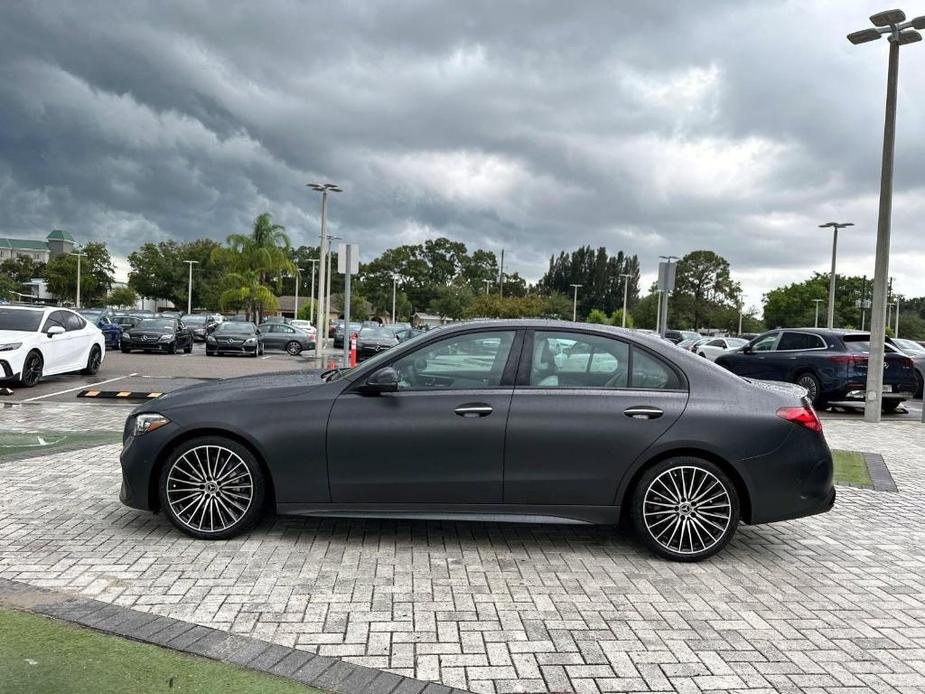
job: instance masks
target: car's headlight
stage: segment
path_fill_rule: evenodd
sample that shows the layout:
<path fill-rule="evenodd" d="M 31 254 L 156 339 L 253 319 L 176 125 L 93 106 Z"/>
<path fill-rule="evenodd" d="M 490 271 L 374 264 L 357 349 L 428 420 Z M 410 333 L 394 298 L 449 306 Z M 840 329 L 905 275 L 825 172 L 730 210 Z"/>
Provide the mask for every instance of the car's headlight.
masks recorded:
<path fill-rule="evenodd" d="M 158 342 L 163 342 L 165 343 L 170 342 L 174 340 L 174 336 L 172 335 L 166 334 L 168 335 L 163 335 L 159 338 Z"/>
<path fill-rule="evenodd" d="M 0 352 L 5 351 L 10 351 L 18 349 L 22 346 L 22 342 L 13 342 L 9 343 L 0 343 Z"/>
<path fill-rule="evenodd" d="M 133 429 L 133 435 L 137 437 L 155 430 L 171 422 L 167 417 L 157 413 L 143 413 L 136 416 Z"/>
<path fill-rule="evenodd" d="M 245 346 L 249 346 L 256 345 L 258 341 L 257 338 L 250 338 L 246 340 L 245 340 L 244 344 Z"/>

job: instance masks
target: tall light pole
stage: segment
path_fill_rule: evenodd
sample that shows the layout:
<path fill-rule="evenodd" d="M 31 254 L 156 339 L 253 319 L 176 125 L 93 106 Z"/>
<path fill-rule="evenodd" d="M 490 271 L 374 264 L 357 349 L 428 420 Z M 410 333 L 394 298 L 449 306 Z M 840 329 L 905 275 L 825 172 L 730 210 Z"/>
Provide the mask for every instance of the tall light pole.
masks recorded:
<path fill-rule="evenodd" d="M 878 222 L 871 324 L 870 348 L 865 399 L 865 420 L 869 422 L 880 422 L 882 412 L 882 397 L 885 344 L 885 326 L 890 243 L 898 72 L 899 46 L 921 41 L 922 37 L 916 30 L 925 28 L 925 15 L 907 22 L 905 14 L 900 10 L 889 10 L 870 16 L 873 27 L 851 33 L 846 38 L 855 45 L 879 39 L 884 34 L 888 34 L 889 52 L 882 161 L 881 166 L 881 184 Z"/>
<path fill-rule="evenodd" d="M 81 257 L 88 255 L 84 252 L 78 252 L 71 252 L 70 255 L 77 257 L 77 276 L 76 291 L 75 308 L 79 309 L 81 306 Z"/>
<path fill-rule="evenodd" d="M 574 288 L 573 305 L 573 322 L 577 321 L 577 298 L 578 288 L 582 287 L 582 284 L 573 284 L 569 285 Z"/>
<path fill-rule="evenodd" d="M 621 327 L 626 328 L 628 299 L 628 288 L 629 278 L 633 275 L 625 273 L 621 273 L 620 277 L 622 277 L 624 281 L 624 288 L 623 307 Z"/>
<path fill-rule="evenodd" d="M 489 289 L 492 282 L 492 280 L 490 279 L 485 279 L 481 280 L 485 283 L 485 295 L 489 294 Z"/>
<path fill-rule="evenodd" d="M 396 323 L 396 307 L 397 285 L 399 278 L 398 274 L 392 276 L 393 283 L 392 302 L 392 306 L 391 319 L 392 324 Z"/>
<path fill-rule="evenodd" d="M 332 268 L 332 258 L 333 254 L 330 250 L 330 242 L 334 240 L 342 240 L 342 237 L 331 235 L 327 235 L 328 244 L 326 290 L 326 297 L 325 304 L 327 308 L 327 311 L 325 315 L 325 322 L 327 323 L 329 319 L 331 296 Z"/>
<path fill-rule="evenodd" d="M 316 259 L 310 259 L 306 261 L 312 264 L 310 294 L 310 309 L 309 322 L 314 325 L 315 290 L 315 269 L 320 260 Z"/>
<path fill-rule="evenodd" d="M 818 328 L 819 318 L 819 304 L 825 300 L 821 299 L 813 299 L 815 306 L 815 310 L 814 327 Z"/>
<path fill-rule="evenodd" d="M 660 259 L 664 260 L 667 265 L 665 278 L 666 282 L 659 306 L 659 322 L 658 333 L 661 337 L 665 337 L 668 323 L 668 302 L 669 292 L 673 290 L 672 267 L 672 263 L 680 259 L 677 256 L 659 256 Z M 699 326 L 694 325 L 692 329 L 697 330 Z"/>
<path fill-rule="evenodd" d="M 294 303 L 294 319 L 298 319 L 299 303 L 299 286 L 301 282 L 301 275 L 302 269 L 296 266 L 296 275 Z"/>
<path fill-rule="evenodd" d="M 833 228 L 832 258 L 828 304 L 827 323 L 827 328 L 831 329 L 834 328 L 835 295 L 836 279 L 836 262 L 838 231 L 843 228 L 854 226 L 854 223 L 843 223 L 829 222 L 818 226 L 821 228 Z"/>
<path fill-rule="evenodd" d="M 319 324 L 317 333 L 318 337 L 316 347 L 319 363 L 323 363 L 324 346 L 327 335 L 327 325 L 328 311 L 324 301 L 325 275 L 326 271 L 325 262 L 328 252 L 326 228 L 326 215 L 327 197 L 329 192 L 342 193 L 341 187 L 331 183 L 310 183 L 306 186 L 322 194 L 320 242 L 319 251 L 320 258 L 318 300 Z"/>
<path fill-rule="evenodd" d="M 900 301 L 897 295 L 895 303 L 896 310 L 895 315 L 895 319 L 894 338 L 899 338 L 899 325 Z"/>
<path fill-rule="evenodd" d="M 189 267 L 188 292 L 188 298 L 187 315 L 189 315 L 193 312 L 191 310 L 192 304 L 192 289 L 193 267 L 194 264 L 199 264 L 199 261 L 193 260 L 184 260 L 183 262 L 187 263 Z"/>

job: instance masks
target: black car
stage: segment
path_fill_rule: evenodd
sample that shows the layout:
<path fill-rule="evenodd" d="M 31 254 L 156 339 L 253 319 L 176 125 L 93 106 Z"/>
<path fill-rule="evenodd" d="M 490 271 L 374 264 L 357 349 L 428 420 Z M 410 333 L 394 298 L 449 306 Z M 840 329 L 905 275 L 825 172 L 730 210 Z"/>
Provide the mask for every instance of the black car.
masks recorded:
<path fill-rule="evenodd" d="M 256 357 L 264 354 L 263 334 L 252 322 L 230 321 L 226 320 L 215 329 L 206 339 L 206 356 L 213 356 L 225 354 L 240 354 Z"/>
<path fill-rule="evenodd" d="M 111 319 L 112 323 L 120 326 L 123 332 L 138 325 L 144 318 L 141 316 L 129 314 L 115 314 Z"/>
<path fill-rule="evenodd" d="M 145 319 L 132 328 L 122 333 L 119 345 L 122 353 L 128 353 L 134 350 L 139 350 L 147 352 L 156 351 L 161 351 L 174 354 L 181 350 L 188 354 L 192 351 L 193 343 L 193 337 L 191 332 L 179 319 L 158 317 Z"/>
<path fill-rule="evenodd" d="M 608 326 L 537 320 L 451 325 L 407 341 L 352 369 L 264 374 L 197 385 L 168 393 L 133 410 L 124 427 L 121 500 L 135 509 L 162 510 L 181 531 L 200 539 L 226 539 L 251 529 L 265 511 L 326 516 L 372 515 L 409 518 L 444 518 L 616 524 L 626 513 L 650 549 L 668 558 L 690 561 L 713 555 L 730 540 L 740 522 L 765 523 L 825 512 L 833 506 L 832 459 L 819 421 L 802 389 L 789 384 L 751 383 L 665 342 Z"/>
<path fill-rule="evenodd" d="M 804 328 L 799 329 L 778 329 L 763 333 L 738 350 L 724 353 L 717 358 L 715 363 L 741 376 L 749 378 L 794 383 L 804 387 L 817 410 L 836 402 L 863 404 L 865 399 L 870 334 L 857 331 Z M 882 405 L 885 412 L 895 410 L 903 401 L 912 398 L 917 386 L 913 362 L 909 357 L 894 350 L 888 346 L 884 365 Z"/>
<path fill-rule="evenodd" d="M 664 334 L 665 339 L 677 344 L 685 340 L 693 340 L 701 337 L 701 335 L 695 331 L 667 329 Z"/>
<path fill-rule="evenodd" d="M 391 348 L 399 344 L 400 340 L 397 333 L 401 331 L 394 331 L 387 328 L 375 327 L 365 327 L 360 330 L 357 340 L 357 361 L 363 361 L 368 358 L 374 356 L 380 352 Z"/>
<path fill-rule="evenodd" d="M 333 346 L 336 348 L 342 349 L 344 345 L 344 340 L 345 330 L 343 322 L 342 322 L 335 328 Z M 359 334 L 363 327 L 361 323 L 357 323 L 351 322 L 349 328 L 349 332 Z"/>
<path fill-rule="evenodd" d="M 293 356 L 299 355 L 303 350 L 315 350 L 315 338 L 305 331 L 282 322 L 267 322 L 260 324 L 260 331 L 262 335 L 264 349 L 277 349 L 282 350 Z"/>
<path fill-rule="evenodd" d="M 192 331 L 194 340 L 199 341 L 205 341 L 207 337 L 216 328 L 216 323 L 212 316 L 201 314 L 186 314 L 181 319 L 188 328 Z"/>

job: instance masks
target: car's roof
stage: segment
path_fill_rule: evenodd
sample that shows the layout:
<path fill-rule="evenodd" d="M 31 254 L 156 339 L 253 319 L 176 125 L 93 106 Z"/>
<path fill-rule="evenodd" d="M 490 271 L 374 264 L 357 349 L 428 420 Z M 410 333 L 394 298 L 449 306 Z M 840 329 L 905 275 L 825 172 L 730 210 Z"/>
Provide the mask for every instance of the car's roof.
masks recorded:
<path fill-rule="evenodd" d="M 61 307 L 40 305 L 23 305 L 3 304 L 2 307 L 5 310 L 10 309 L 28 311 L 40 311 L 47 312 L 55 310 L 72 310 Z"/>
<path fill-rule="evenodd" d="M 869 335 L 869 331 L 860 330 L 833 328 L 825 328 L 803 327 L 794 328 L 786 327 L 778 327 L 765 332 L 778 332 L 782 331 L 793 332 L 800 332 L 821 335 L 843 336 L 848 335 Z"/>

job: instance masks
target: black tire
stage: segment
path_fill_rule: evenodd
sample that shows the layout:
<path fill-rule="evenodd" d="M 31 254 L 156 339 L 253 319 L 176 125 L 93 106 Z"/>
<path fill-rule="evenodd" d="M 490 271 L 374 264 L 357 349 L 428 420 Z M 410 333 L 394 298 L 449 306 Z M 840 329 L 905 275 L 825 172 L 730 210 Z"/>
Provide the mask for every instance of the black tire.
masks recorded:
<path fill-rule="evenodd" d="M 916 387 L 914 395 L 915 398 L 921 398 L 925 397 L 925 378 L 920 372 L 916 371 L 915 374 L 916 383 Z"/>
<path fill-rule="evenodd" d="M 185 354 L 189 354 L 192 353 L 193 349 L 193 347 L 192 342 L 190 345 L 183 349 Z"/>
<path fill-rule="evenodd" d="M 807 372 L 797 375 L 795 383 L 799 385 L 807 390 L 807 394 L 813 405 L 818 410 L 823 409 L 825 404 L 825 400 L 822 396 L 822 387 L 818 378 L 813 373 Z"/>
<path fill-rule="evenodd" d="M 124 354 L 128 354 L 131 352 L 131 348 L 121 347 L 121 352 Z"/>
<path fill-rule="evenodd" d="M 184 442 L 170 453 L 158 478 L 158 494 L 161 508 L 174 526 L 191 537 L 206 540 L 226 540 L 251 530 L 262 516 L 266 491 L 266 483 L 261 466 L 250 450 L 234 440 L 218 436 L 203 436 Z M 187 488 L 193 494 L 199 494 L 205 501 L 201 513 L 196 509 L 189 511 L 185 508 Z M 203 487 L 216 480 L 220 481 L 225 477 L 225 489 L 231 485 L 238 496 L 232 497 Z M 185 465 L 184 458 L 188 453 L 196 464 L 192 469 L 200 476 L 205 475 L 205 483 L 199 483 L 189 474 L 183 472 Z M 217 530 L 208 530 L 209 524 L 220 525 L 217 519 L 223 518 L 222 507 L 228 515 L 229 522 Z M 237 520 L 230 522 L 235 512 L 242 512 Z M 249 500 L 246 504 L 240 497 L 249 493 Z M 227 453 L 229 462 L 222 466 Z M 244 485 L 249 486 L 249 492 L 243 490 Z M 200 498 L 193 496 L 192 501 L 197 502 Z M 236 466 L 229 470 L 228 465 Z"/>
<path fill-rule="evenodd" d="M 176 340 L 172 343 L 170 343 L 166 350 L 169 354 L 176 355 L 178 352 L 178 348 Z"/>
<path fill-rule="evenodd" d="M 292 356 L 297 356 L 301 354 L 302 350 L 302 346 L 299 342 L 293 341 L 289 341 L 285 347 L 285 351 Z"/>
<path fill-rule="evenodd" d="M 44 364 L 42 356 L 38 351 L 32 351 L 27 356 L 23 364 L 23 368 L 19 380 L 19 384 L 23 387 L 29 388 L 33 387 L 39 383 L 42 377 L 43 368 Z"/>
<path fill-rule="evenodd" d="M 881 409 L 882 413 L 894 413 L 898 411 L 902 405 L 904 401 L 883 401 L 881 405 Z"/>
<path fill-rule="evenodd" d="M 724 472 L 712 462 L 687 456 L 668 459 L 655 464 L 644 472 L 632 492 L 630 514 L 638 535 L 646 546 L 658 556 L 675 561 L 690 562 L 702 560 L 714 555 L 725 547 L 734 535 L 740 518 L 740 503 L 735 486 Z M 676 547 L 674 543 L 679 531 L 681 536 Z M 685 546 L 685 531 L 689 539 Z M 685 479 L 691 483 L 691 492 Z M 679 500 L 676 506 L 672 496 Z"/>
<path fill-rule="evenodd" d="M 80 372 L 85 375 L 95 375 L 98 371 L 100 367 L 102 359 L 102 353 L 98 345 L 94 345 L 91 350 L 88 356 L 87 366 Z"/>

